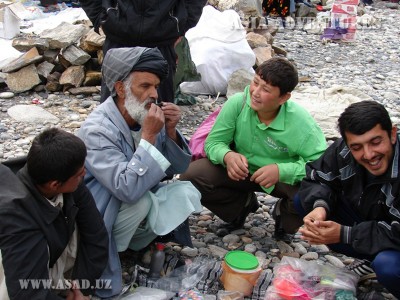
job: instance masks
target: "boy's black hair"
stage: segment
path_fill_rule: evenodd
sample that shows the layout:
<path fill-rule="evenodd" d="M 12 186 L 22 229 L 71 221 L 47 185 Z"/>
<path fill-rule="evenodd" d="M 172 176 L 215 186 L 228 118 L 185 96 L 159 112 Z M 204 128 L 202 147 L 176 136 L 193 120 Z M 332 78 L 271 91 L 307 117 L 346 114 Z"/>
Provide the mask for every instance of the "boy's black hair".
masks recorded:
<path fill-rule="evenodd" d="M 28 172 L 35 184 L 43 184 L 53 180 L 64 182 L 77 173 L 80 168 L 84 165 L 85 158 L 87 153 L 85 145 L 82 140 L 73 134 L 57 128 L 51 128 L 45 130 L 35 137 L 27 156 L 27 166 Z"/>
<path fill-rule="evenodd" d="M 338 120 L 338 128 L 343 139 L 346 141 L 346 137 L 345 133 L 349 132 L 356 135 L 361 135 L 365 133 L 373 128 L 377 125 L 380 124 L 383 130 L 384 130 L 388 133 L 389 137 L 391 136 L 392 124 L 390 117 L 388 112 L 383 105 L 371 100 L 362 101 L 354 103 L 347 107 L 344 111 L 340 116 Z"/>
<path fill-rule="evenodd" d="M 282 57 L 276 56 L 260 64 L 256 70 L 256 74 L 267 83 L 280 89 L 280 95 L 292 92 L 298 83 L 298 73 L 295 67 L 290 61 Z"/>

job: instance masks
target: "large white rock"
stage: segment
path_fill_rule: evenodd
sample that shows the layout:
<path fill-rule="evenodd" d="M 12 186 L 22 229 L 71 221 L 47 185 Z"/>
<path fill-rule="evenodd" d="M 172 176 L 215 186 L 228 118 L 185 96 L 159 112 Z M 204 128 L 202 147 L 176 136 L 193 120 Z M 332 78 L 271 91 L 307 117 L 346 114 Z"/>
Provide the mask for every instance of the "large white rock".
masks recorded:
<path fill-rule="evenodd" d="M 51 123 L 55 124 L 59 122 L 59 118 L 50 113 L 38 106 L 34 105 L 16 105 L 8 108 L 8 115 L 17 121 L 25 122 L 34 123 L 38 124 Z"/>
<path fill-rule="evenodd" d="M 321 89 L 317 87 L 313 87 L 299 88 L 292 92 L 291 100 L 292 100 L 300 104 L 310 112 L 320 126 L 327 139 L 337 139 L 340 135 L 337 129 L 337 120 L 346 107 L 353 103 L 365 100 L 374 100 L 369 96 L 356 88 L 345 86 L 335 85 L 330 88 L 325 89 Z"/>

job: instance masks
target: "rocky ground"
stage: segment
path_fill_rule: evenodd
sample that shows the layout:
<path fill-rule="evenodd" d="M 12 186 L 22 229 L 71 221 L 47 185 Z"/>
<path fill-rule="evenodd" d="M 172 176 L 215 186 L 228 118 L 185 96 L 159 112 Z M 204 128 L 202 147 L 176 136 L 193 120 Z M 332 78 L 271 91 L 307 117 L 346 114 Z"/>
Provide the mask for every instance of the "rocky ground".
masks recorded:
<path fill-rule="evenodd" d="M 337 84 L 357 88 L 387 107 L 393 117 L 397 119 L 400 114 L 399 104 L 400 100 L 400 51 L 398 45 L 400 34 L 400 11 L 397 6 L 387 7 L 388 2 L 376 2 L 364 10 L 379 21 L 375 28 L 366 27 L 358 29 L 358 39 L 352 43 L 321 41 L 320 36 L 308 33 L 300 27 L 280 29 L 275 38 L 274 44 L 286 50 L 288 58 L 297 65 L 301 77 L 306 79 L 299 85 L 299 89 L 311 86 L 327 88 Z M 250 215 L 243 229 L 230 233 L 219 227 L 221 221 L 206 209 L 201 214 L 193 215 L 190 219 L 194 248 L 183 248 L 172 244 L 168 251 L 181 253 L 182 257 L 191 258 L 201 255 L 221 259 L 226 252 L 235 249 L 245 250 L 255 254 L 263 263 L 263 268 L 271 270 L 279 263 L 283 255 L 313 260 L 342 267 L 350 263 L 352 259 L 329 251 L 325 246 L 312 246 L 292 236 L 288 242 L 277 241 L 273 238 L 274 222 L 270 214 L 276 199 L 264 194 L 259 194 L 258 199 L 262 205 L 256 213 Z M 99 103 L 99 95 L 85 96 L 73 96 L 62 93 L 48 94 L 44 91 L 15 95 L 3 93 L 0 101 L 0 161 L 25 154 L 34 136 L 48 126 L 59 126 L 74 133 L 86 117 Z M 184 134 L 189 138 L 201 122 L 215 107 L 223 102 L 226 98 L 218 97 L 199 96 L 197 104 L 190 106 L 182 106 L 183 116 L 180 126 Z M 33 104 L 44 109 L 56 117 L 52 122 L 37 121 L 33 122 L 21 121 L 24 112 L 11 109 L 19 104 Z M 386 299 L 395 299 L 388 293 L 374 280 L 368 280 L 359 285 L 358 293 L 375 290 L 381 292 Z M 124 265 L 129 272 L 130 255 L 124 258 Z"/>

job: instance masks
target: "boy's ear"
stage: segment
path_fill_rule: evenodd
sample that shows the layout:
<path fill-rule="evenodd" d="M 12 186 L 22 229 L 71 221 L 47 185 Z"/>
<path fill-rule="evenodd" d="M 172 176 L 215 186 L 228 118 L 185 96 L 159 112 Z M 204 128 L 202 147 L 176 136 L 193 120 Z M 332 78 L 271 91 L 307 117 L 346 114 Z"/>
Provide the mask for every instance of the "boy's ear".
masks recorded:
<path fill-rule="evenodd" d="M 279 100 L 280 105 L 284 104 L 286 101 L 290 99 L 291 95 L 291 93 L 289 92 L 285 94 L 280 96 L 280 102 Z"/>
<path fill-rule="evenodd" d="M 58 190 L 62 184 L 60 181 L 56 180 L 51 180 L 45 183 L 40 185 L 40 189 L 45 192 L 49 194 L 53 194 L 58 193 Z"/>
<path fill-rule="evenodd" d="M 53 191 L 57 190 L 61 185 L 61 182 L 57 180 L 52 180 L 46 183 L 47 187 Z"/>

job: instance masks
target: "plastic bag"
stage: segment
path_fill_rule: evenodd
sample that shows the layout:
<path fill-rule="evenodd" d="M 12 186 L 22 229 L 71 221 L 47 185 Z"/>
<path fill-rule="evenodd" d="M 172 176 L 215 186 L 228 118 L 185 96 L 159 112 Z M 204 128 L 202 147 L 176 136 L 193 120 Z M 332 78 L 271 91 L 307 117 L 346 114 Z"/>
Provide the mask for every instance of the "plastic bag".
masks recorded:
<path fill-rule="evenodd" d="M 344 269 L 340 269 L 329 265 L 319 264 L 313 261 L 312 262 L 285 256 L 279 264 L 274 267 L 274 272 L 275 276 L 272 281 L 272 285 L 268 288 L 265 300 L 285 299 L 286 300 L 299 299 L 303 300 L 330 299 L 335 300 L 338 293 L 347 295 L 347 299 L 355 299 L 356 289 L 358 280 L 358 276 L 352 272 Z"/>
<path fill-rule="evenodd" d="M 192 153 L 192 161 L 202 158 L 206 158 L 206 154 L 204 150 L 205 141 L 207 137 L 215 122 L 216 118 L 218 115 L 222 107 L 218 107 L 217 109 L 206 118 L 192 136 L 189 143 L 189 147 Z"/>
<path fill-rule="evenodd" d="M 192 161 L 202 158 L 206 158 L 206 154 L 204 148 L 205 142 L 208 135 L 212 128 L 219 113 L 223 106 L 220 106 L 201 123 L 199 127 L 192 136 L 189 142 L 189 147 L 192 153 Z M 242 105 L 238 117 L 243 109 L 246 102 L 246 95 L 243 93 Z M 229 146 L 234 147 L 233 143 Z"/>
<path fill-rule="evenodd" d="M 218 292 L 217 297 L 218 300 L 244 300 L 244 298 L 243 293 L 236 291 L 226 291 L 222 290 Z"/>
<path fill-rule="evenodd" d="M 148 277 L 148 270 L 136 264 L 132 277 L 132 284 L 165 290 L 178 293 L 184 290 L 196 289 L 206 294 L 216 294 L 221 288 L 219 281 L 222 271 L 221 262 L 214 259 L 203 256 L 196 257 L 193 260 L 187 259 L 184 262 L 175 255 L 171 256 L 167 254 L 164 266 L 164 272 L 165 276 L 155 280 Z"/>
<path fill-rule="evenodd" d="M 118 299 L 123 300 L 168 300 L 172 298 L 175 294 L 172 292 L 162 290 L 153 288 L 143 287 L 138 287 L 130 291 Z"/>
<path fill-rule="evenodd" d="M 227 10 L 220 12 L 208 4 L 203 9 L 200 19 L 196 26 L 187 31 L 186 36 L 189 42 L 192 59 L 196 66 L 197 70 L 201 75 L 201 81 L 193 82 L 183 82 L 180 86 L 182 93 L 191 94 L 208 94 L 215 95 L 219 93 L 225 95 L 227 90 L 228 80 L 232 73 L 240 69 L 245 69 L 254 74 L 253 66 L 255 63 L 255 55 L 248 43 L 246 39 L 246 31 L 243 27 L 238 13 L 233 10 Z"/>
<path fill-rule="evenodd" d="M 186 264 L 173 270 L 171 273 L 155 281 L 153 287 L 177 293 L 183 290 L 188 290 L 196 288 L 204 293 L 208 293 L 211 290 L 219 290 L 220 288 L 219 283 L 217 279 L 220 277 L 221 271 L 220 263 L 210 258 L 200 256 L 195 258 L 193 261 L 187 260 Z"/>
<path fill-rule="evenodd" d="M 188 290 L 184 290 L 180 291 L 178 295 L 180 300 L 203 300 L 204 298 L 204 296 L 196 289 L 190 289 Z"/>

